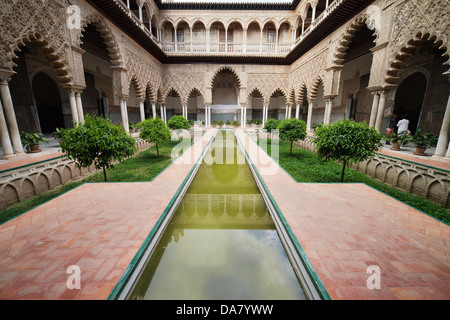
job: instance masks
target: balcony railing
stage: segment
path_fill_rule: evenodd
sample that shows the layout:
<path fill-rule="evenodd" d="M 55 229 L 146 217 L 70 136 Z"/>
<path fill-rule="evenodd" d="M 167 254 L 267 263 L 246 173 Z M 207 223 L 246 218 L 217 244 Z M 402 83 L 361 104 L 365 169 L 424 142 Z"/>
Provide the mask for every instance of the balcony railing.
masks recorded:
<path fill-rule="evenodd" d="M 162 47 L 163 51 L 170 54 L 175 53 L 247 53 L 282 54 L 287 53 L 291 50 L 292 43 L 281 43 L 279 44 L 273 43 L 251 44 L 237 43 L 213 42 L 208 45 L 208 44 L 204 42 L 198 43 L 200 42 L 162 42 Z"/>

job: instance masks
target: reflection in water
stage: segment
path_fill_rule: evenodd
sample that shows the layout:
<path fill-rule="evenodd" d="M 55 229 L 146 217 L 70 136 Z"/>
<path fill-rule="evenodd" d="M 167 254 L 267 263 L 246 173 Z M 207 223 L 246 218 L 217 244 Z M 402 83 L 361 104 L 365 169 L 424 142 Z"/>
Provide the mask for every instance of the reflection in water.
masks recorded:
<path fill-rule="evenodd" d="M 247 164 L 238 159 L 241 155 L 235 140 L 234 133 L 224 133 L 223 147 L 219 136 L 219 145 L 213 145 L 210 151 L 213 156 L 220 153 L 228 156 L 228 161 L 204 162 L 174 215 L 130 297 L 132 299 L 178 299 L 182 300 L 235 299 L 306 299 L 280 241 L 271 217 Z M 234 162 L 230 160 L 230 145 L 234 156 Z M 218 148 L 226 147 L 229 149 L 223 151 L 217 152 Z"/>

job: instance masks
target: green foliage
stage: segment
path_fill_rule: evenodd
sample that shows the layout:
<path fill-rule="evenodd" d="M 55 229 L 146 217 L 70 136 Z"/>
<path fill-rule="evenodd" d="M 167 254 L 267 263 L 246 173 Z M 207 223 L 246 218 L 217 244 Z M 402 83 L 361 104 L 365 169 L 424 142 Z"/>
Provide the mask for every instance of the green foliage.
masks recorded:
<path fill-rule="evenodd" d="M 415 135 L 411 136 L 406 136 L 405 139 L 406 142 L 412 142 L 415 147 L 418 148 L 430 148 L 436 146 L 436 145 L 438 141 L 438 136 L 428 132 L 424 134 L 421 133 L 421 129 L 422 128 L 418 127 Z"/>
<path fill-rule="evenodd" d="M 230 120 L 227 120 L 225 124 L 228 126 L 232 124 L 231 123 Z"/>
<path fill-rule="evenodd" d="M 217 120 L 213 120 L 211 124 L 214 126 L 215 126 L 219 123 L 218 122 Z"/>
<path fill-rule="evenodd" d="M 155 119 L 147 119 L 141 123 L 140 138 L 149 142 L 155 144 L 158 157 L 159 155 L 159 150 L 158 145 L 165 142 L 169 141 L 171 138 L 171 134 L 169 130 L 165 124 L 159 117 Z"/>
<path fill-rule="evenodd" d="M 253 119 L 247 119 L 246 122 L 247 125 L 252 125 L 254 123 Z"/>
<path fill-rule="evenodd" d="M 134 129 L 138 129 L 139 125 L 138 127 L 138 124 L 132 121 L 130 121 L 129 124 L 129 129 L 136 130 Z"/>
<path fill-rule="evenodd" d="M 46 139 L 42 133 L 32 133 L 22 132 L 21 135 L 21 142 L 26 149 L 28 153 L 30 150 L 31 145 L 39 144 L 43 142 L 49 142 L 48 139 Z"/>
<path fill-rule="evenodd" d="M 181 116 L 173 116 L 168 122 L 168 127 L 173 130 L 179 130 L 184 129 L 189 130 L 190 128 L 191 127 L 189 122 L 185 117 Z"/>
<path fill-rule="evenodd" d="M 343 169 L 341 177 L 341 182 L 344 179 L 345 167 L 351 164 L 355 164 L 373 157 L 378 150 L 382 147 L 382 136 L 373 128 L 362 122 L 354 122 L 344 118 L 343 120 L 329 125 L 323 125 L 316 130 L 316 134 L 317 138 L 314 139 L 316 146 L 318 156 L 326 160 L 339 161 L 343 161 Z"/>
<path fill-rule="evenodd" d="M 261 125 L 262 124 L 262 120 L 258 119 L 254 120 L 253 123 L 257 125 Z"/>
<path fill-rule="evenodd" d="M 268 119 L 265 123 L 264 129 L 270 132 L 277 129 L 281 123 L 281 121 L 276 119 Z"/>
<path fill-rule="evenodd" d="M 406 141 L 406 135 L 399 135 L 396 133 L 389 133 L 391 134 L 386 134 L 384 137 L 384 139 L 388 142 L 398 143 L 402 143 Z"/>
<path fill-rule="evenodd" d="M 236 120 L 232 122 L 232 124 L 235 128 L 236 127 L 240 126 L 240 123 Z"/>
<path fill-rule="evenodd" d="M 311 125 L 313 126 L 311 126 L 313 130 L 315 130 L 323 126 L 324 125 L 322 121 L 321 123 L 317 124 L 315 123 Z"/>
<path fill-rule="evenodd" d="M 132 156 L 137 150 L 134 139 L 129 135 L 119 126 L 112 124 L 111 120 L 100 117 L 87 115 L 83 124 L 79 124 L 76 128 L 69 129 L 64 136 L 64 141 L 61 142 L 60 146 L 66 157 L 75 161 L 79 167 L 88 167 L 94 164 L 97 169 L 103 169 L 104 179 L 107 182 L 106 169 L 112 167 L 114 161 L 121 161 L 128 157 Z"/>
<path fill-rule="evenodd" d="M 290 154 L 292 155 L 292 150 L 293 142 L 297 141 L 302 140 L 306 137 L 306 124 L 304 121 L 297 119 L 285 119 L 279 124 L 278 128 L 279 132 L 279 136 L 281 140 L 290 142 L 291 144 Z"/>
<path fill-rule="evenodd" d="M 222 127 L 224 123 L 223 122 L 222 120 L 218 121 L 217 124 L 221 127 Z"/>
<path fill-rule="evenodd" d="M 55 140 L 62 141 L 64 140 L 64 137 L 67 131 L 67 129 L 63 128 L 56 128 L 56 131 L 52 133 L 52 136 Z"/>

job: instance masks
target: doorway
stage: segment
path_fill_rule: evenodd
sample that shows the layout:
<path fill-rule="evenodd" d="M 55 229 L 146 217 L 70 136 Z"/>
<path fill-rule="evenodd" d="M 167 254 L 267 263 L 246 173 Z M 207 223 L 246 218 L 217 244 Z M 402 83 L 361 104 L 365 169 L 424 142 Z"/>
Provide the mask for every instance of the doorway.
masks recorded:
<path fill-rule="evenodd" d="M 51 77 L 41 71 L 33 78 L 32 86 L 41 132 L 45 134 L 54 132 L 58 128 L 64 128 L 65 126 L 62 107 L 60 90 L 55 82 Z"/>
<path fill-rule="evenodd" d="M 394 113 L 398 115 L 400 119 L 404 114 L 409 121 L 409 130 L 414 135 L 420 123 L 421 113 L 427 85 L 427 80 L 421 72 L 415 72 L 403 80 L 396 91 L 395 100 Z"/>

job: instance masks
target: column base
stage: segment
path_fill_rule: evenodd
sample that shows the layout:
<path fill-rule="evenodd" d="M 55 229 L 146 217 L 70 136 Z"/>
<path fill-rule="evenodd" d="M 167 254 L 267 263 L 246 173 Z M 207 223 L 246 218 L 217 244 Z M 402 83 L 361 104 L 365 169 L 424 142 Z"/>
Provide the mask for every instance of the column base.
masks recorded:
<path fill-rule="evenodd" d="M 12 154 L 8 155 L 5 155 L 0 158 L 0 159 L 7 160 L 11 159 L 16 157 L 16 155 Z"/>

